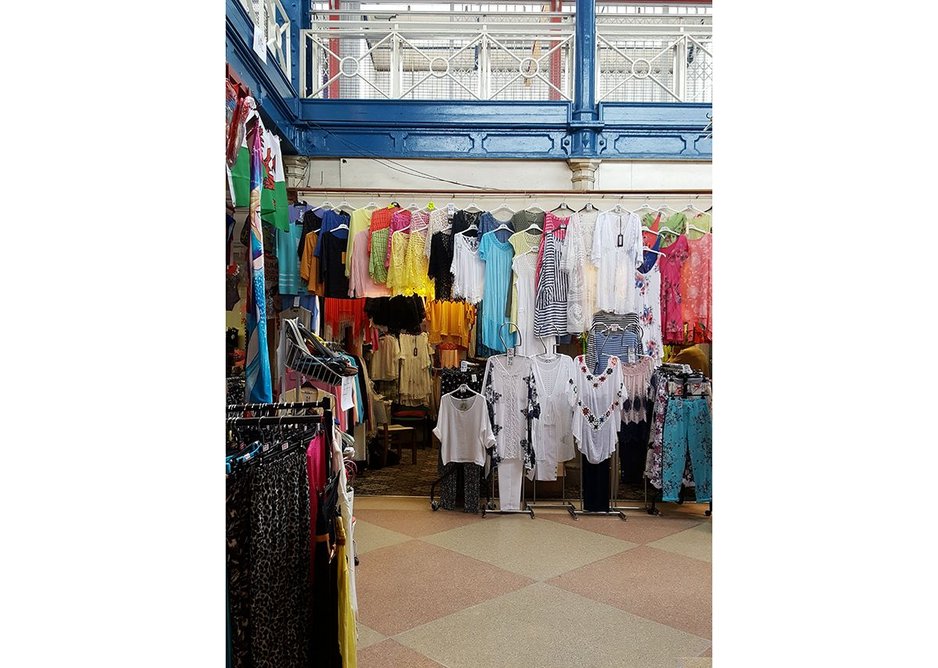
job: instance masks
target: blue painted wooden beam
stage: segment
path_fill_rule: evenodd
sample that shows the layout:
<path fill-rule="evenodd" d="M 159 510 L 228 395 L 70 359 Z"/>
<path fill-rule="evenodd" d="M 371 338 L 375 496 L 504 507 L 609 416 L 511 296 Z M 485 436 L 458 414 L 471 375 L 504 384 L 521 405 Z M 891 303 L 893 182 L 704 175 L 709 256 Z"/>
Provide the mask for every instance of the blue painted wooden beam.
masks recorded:
<path fill-rule="evenodd" d="M 288 153 L 297 153 L 296 139 L 297 97 L 292 85 L 268 52 L 268 63 L 263 63 L 253 50 L 253 24 L 247 13 L 237 0 L 226 0 L 226 59 L 254 96 L 266 124 L 281 136 L 283 149 Z"/>

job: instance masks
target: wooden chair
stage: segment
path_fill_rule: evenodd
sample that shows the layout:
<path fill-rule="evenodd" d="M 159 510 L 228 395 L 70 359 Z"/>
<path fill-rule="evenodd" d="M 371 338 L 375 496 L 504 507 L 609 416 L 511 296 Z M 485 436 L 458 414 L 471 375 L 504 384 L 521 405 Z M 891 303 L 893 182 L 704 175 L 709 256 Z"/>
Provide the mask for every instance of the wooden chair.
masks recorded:
<path fill-rule="evenodd" d="M 392 443 L 396 448 L 400 463 L 404 463 L 401 457 L 402 447 L 410 447 L 412 454 L 412 464 L 417 464 L 416 453 L 416 431 L 414 427 L 386 423 L 381 426 L 384 441 L 382 466 L 387 466 L 387 455 Z"/>

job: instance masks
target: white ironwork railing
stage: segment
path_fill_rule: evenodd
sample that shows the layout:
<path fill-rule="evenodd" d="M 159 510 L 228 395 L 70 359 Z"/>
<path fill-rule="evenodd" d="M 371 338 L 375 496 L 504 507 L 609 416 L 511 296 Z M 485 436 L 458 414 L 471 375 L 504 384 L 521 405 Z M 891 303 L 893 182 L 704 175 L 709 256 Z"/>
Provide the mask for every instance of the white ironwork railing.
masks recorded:
<path fill-rule="evenodd" d="M 598 84 L 597 96 L 600 101 L 654 102 L 712 102 L 712 26 L 708 24 L 623 24 L 597 23 L 597 52 Z"/>
<path fill-rule="evenodd" d="M 524 100 L 571 99 L 574 26 L 572 16 L 546 13 L 534 16 L 521 14 L 495 16 L 466 14 L 398 13 L 383 15 L 358 12 L 330 12 L 314 16 L 314 28 L 302 32 L 301 96 L 306 98 L 401 99 Z"/>
<path fill-rule="evenodd" d="M 290 29 L 291 23 L 286 11 L 280 0 L 240 0 L 242 5 L 247 11 L 255 26 L 260 26 L 265 30 L 267 50 L 274 56 L 275 61 L 287 78 L 291 79 L 292 73 L 291 37 Z"/>
<path fill-rule="evenodd" d="M 510 100 L 571 100 L 573 87 L 575 15 L 568 12 L 482 12 L 326 10 L 317 8 L 312 14 L 313 29 L 301 31 L 300 97 L 338 99 Z M 595 64 L 598 77 L 597 98 L 601 101 L 646 102 L 712 102 L 712 30 L 710 14 L 667 15 L 614 13 L 597 15 Z"/>

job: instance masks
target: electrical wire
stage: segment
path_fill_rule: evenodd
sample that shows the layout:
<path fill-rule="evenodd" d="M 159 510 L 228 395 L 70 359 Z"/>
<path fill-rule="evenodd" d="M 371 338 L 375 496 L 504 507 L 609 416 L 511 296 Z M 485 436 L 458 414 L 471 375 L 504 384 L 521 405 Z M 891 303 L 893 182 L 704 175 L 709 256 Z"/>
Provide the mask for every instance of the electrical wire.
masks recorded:
<path fill-rule="evenodd" d="M 312 120 L 312 124 L 330 136 L 334 137 L 357 153 L 354 157 L 364 157 L 370 159 L 387 168 L 402 174 L 415 177 L 459 186 L 471 189 L 498 192 L 503 192 L 502 189 L 465 183 L 436 176 L 429 174 L 387 158 L 383 158 L 379 155 L 364 148 L 327 129 Z"/>

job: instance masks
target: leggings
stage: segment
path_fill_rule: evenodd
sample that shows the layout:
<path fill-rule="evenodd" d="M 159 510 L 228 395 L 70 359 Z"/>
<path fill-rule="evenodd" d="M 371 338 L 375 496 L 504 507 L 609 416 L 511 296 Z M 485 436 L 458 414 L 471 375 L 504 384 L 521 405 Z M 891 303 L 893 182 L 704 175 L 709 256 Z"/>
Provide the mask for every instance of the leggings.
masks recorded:
<path fill-rule="evenodd" d="M 479 513 L 479 496 L 481 467 L 471 463 L 460 463 L 452 462 L 444 466 L 439 459 L 437 468 L 441 475 L 447 475 L 441 482 L 440 501 L 440 507 L 446 510 L 454 510 L 456 506 L 459 478 L 463 479 L 463 486 L 464 512 Z"/>
<path fill-rule="evenodd" d="M 711 413 L 706 397 L 673 397 L 668 400 L 664 428 L 662 454 L 662 480 L 663 502 L 677 502 L 686 461 L 689 452 L 695 485 L 696 502 L 703 503 L 711 501 L 712 451 L 712 432 Z"/>

